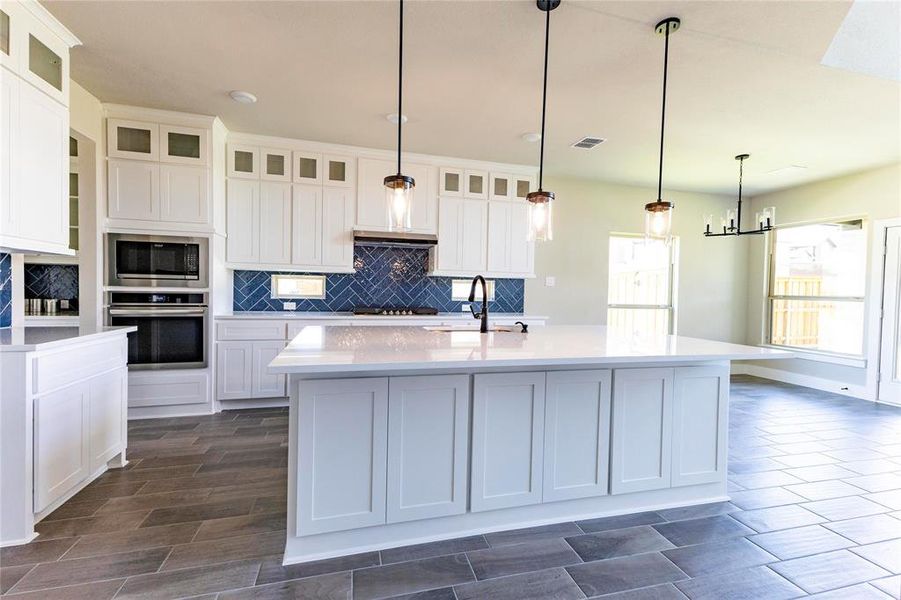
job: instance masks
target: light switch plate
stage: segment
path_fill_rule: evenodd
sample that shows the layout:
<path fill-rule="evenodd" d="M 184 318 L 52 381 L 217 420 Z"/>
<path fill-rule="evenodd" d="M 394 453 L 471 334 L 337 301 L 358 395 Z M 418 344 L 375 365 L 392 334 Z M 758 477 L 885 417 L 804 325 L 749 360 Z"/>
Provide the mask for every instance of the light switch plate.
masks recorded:
<path fill-rule="evenodd" d="M 296 302 L 283 302 L 283 310 L 296 310 Z"/>
<path fill-rule="evenodd" d="M 554 287 L 556 283 L 556 280 L 554 276 L 549 276 L 545 277 L 545 286 L 548 287 Z"/>

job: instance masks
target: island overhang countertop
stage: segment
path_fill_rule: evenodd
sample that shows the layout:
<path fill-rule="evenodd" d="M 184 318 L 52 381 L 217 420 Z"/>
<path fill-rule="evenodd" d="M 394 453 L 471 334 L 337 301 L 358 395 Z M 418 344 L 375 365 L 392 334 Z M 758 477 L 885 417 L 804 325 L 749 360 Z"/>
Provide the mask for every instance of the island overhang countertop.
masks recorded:
<path fill-rule="evenodd" d="M 269 365 L 270 372 L 291 374 L 384 373 L 419 370 L 501 368 L 539 366 L 609 366 L 621 364 L 773 359 L 790 358 L 793 354 L 787 351 L 673 335 L 637 336 L 616 332 L 604 326 L 578 326 L 572 325 L 537 327 L 524 334 L 516 330 L 482 334 L 475 328 L 431 328 L 415 326 L 393 327 L 358 327 L 311 325 L 304 328 Z"/>

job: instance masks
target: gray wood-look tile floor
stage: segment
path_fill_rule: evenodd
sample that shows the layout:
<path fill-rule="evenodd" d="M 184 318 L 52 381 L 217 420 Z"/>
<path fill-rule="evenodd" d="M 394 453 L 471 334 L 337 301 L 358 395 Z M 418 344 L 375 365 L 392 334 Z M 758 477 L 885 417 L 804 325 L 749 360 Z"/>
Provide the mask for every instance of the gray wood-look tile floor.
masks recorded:
<path fill-rule="evenodd" d="M 807 596 L 836 599 L 901 598 L 901 409 L 747 377 L 736 377 L 732 382 L 730 477 L 731 502 L 500 532 L 286 567 L 281 564 L 285 530 L 287 412 L 277 409 L 228 412 L 213 416 L 136 421 L 129 423 L 129 466 L 105 474 L 38 525 L 39 538 L 28 545 L 0 550 L 0 592 L 10 598 L 79 600 L 201 598 L 226 600 L 251 598 L 473 600 L 574 599 L 590 597 L 617 599 L 777 599 Z"/>

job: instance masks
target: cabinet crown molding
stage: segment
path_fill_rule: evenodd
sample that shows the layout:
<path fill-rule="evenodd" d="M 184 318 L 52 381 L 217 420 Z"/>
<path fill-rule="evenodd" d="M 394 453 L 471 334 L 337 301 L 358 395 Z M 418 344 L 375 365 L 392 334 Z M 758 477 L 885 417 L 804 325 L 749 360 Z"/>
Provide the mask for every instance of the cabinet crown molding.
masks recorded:
<path fill-rule="evenodd" d="M 19 4 L 31 13 L 31 15 L 58 37 L 62 41 L 70 47 L 81 46 L 82 41 L 69 30 L 58 20 L 42 5 L 36 0 L 19 0 Z"/>

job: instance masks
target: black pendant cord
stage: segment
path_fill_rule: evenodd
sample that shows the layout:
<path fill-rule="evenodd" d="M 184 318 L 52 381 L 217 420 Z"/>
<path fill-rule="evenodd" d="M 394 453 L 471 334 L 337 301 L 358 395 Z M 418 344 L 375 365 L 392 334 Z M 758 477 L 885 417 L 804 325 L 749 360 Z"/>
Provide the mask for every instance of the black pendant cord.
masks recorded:
<path fill-rule="evenodd" d="M 742 195 L 743 169 L 743 163 L 744 157 L 739 160 L 740 164 L 740 172 L 739 176 L 738 197 L 737 210 L 736 221 L 736 233 L 741 234 Z"/>
<path fill-rule="evenodd" d="M 402 137 L 402 124 L 403 120 L 402 103 L 402 93 L 403 87 L 402 83 L 403 77 L 403 42 L 404 38 L 403 31 L 403 18 L 404 14 L 403 5 L 403 0 L 399 0 L 399 50 L 398 83 L 398 120 L 397 143 L 397 175 L 401 175 L 401 159 Z"/>
<path fill-rule="evenodd" d="M 543 84 L 542 103 L 541 137 L 540 142 L 540 159 L 539 182 L 538 190 L 543 191 L 543 164 L 544 156 L 545 134 L 546 107 L 547 95 L 548 64 L 549 46 L 549 31 L 550 15 L 551 9 L 546 11 L 546 34 L 545 39 L 544 62 Z"/>
<path fill-rule="evenodd" d="M 664 59 L 663 82 L 662 98 L 661 121 L 660 146 L 659 157 L 658 186 L 658 196 L 657 201 L 662 203 L 662 181 L 664 154 L 665 115 L 668 66 L 668 51 L 670 28 L 670 23 L 666 23 L 665 35 L 665 50 Z"/>

